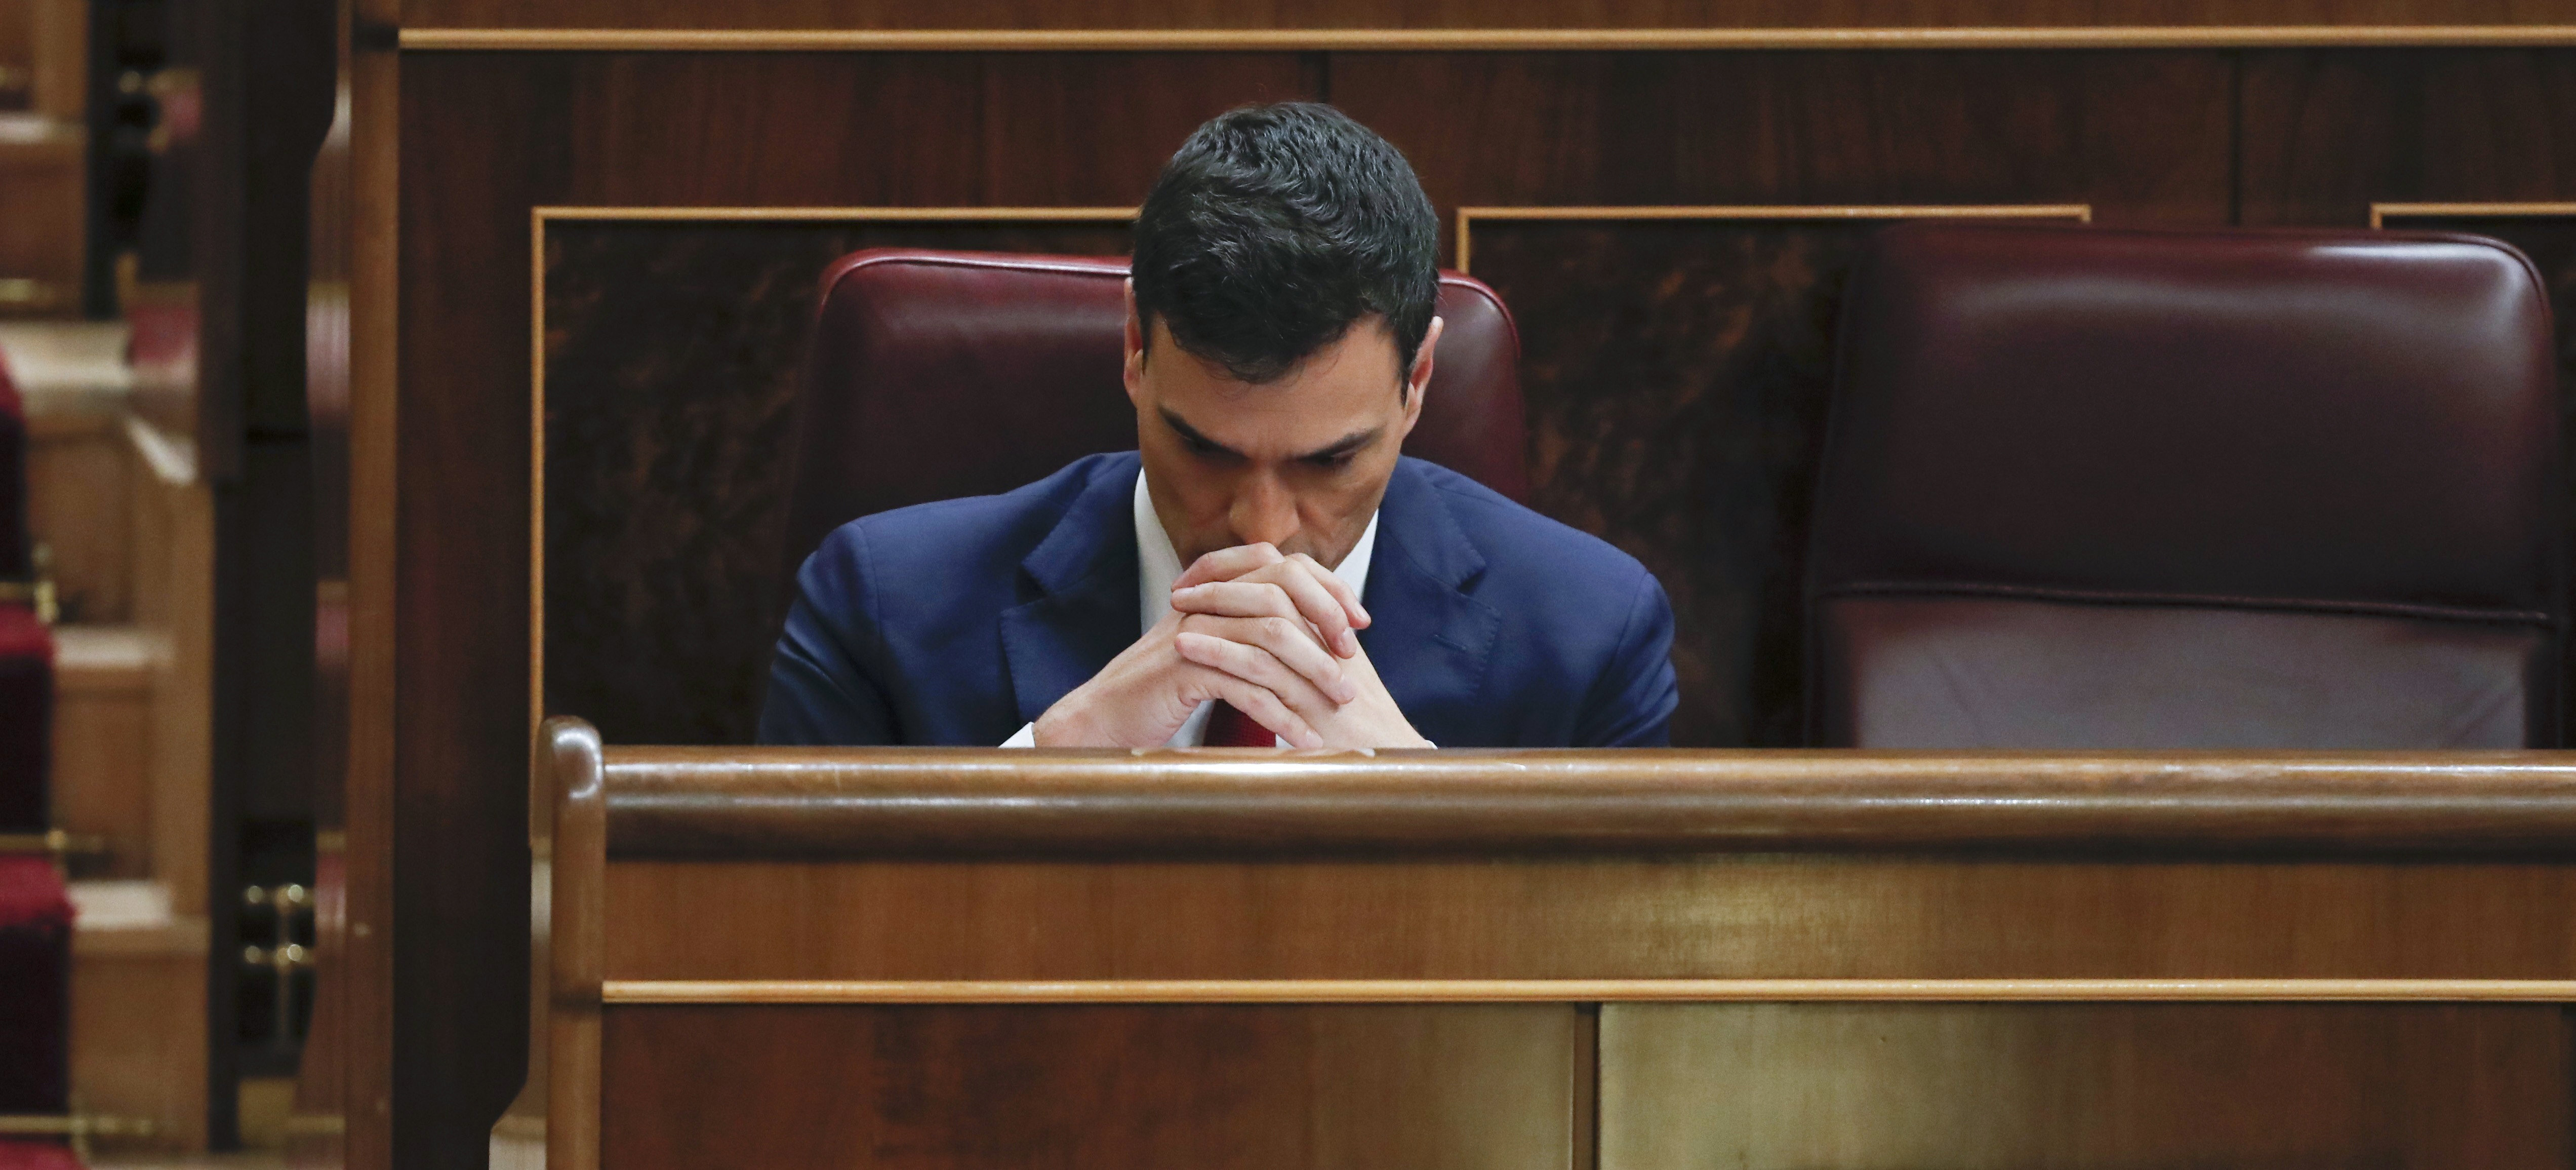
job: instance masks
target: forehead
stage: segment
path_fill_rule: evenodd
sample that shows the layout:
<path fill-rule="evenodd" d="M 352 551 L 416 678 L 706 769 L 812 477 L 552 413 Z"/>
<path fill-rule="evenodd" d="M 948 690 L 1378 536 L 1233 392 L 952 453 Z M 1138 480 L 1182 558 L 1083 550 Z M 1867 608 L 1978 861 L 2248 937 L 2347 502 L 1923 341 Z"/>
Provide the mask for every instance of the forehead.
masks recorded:
<path fill-rule="evenodd" d="M 1381 321 L 1372 317 L 1353 324 L 1343 337 L 1323 348 L 1279 379 L 1257 384 L 1236 380 L 1221 366 L 1182 351 L 1159 320 L 1143 372 L 1155 406 L 1172 412 L 1207 438 L 1251 455 L 1286 455 L 1313 450 L 1386 421 L 1401 411 L 1401 379 L 1392 336 Z"/>

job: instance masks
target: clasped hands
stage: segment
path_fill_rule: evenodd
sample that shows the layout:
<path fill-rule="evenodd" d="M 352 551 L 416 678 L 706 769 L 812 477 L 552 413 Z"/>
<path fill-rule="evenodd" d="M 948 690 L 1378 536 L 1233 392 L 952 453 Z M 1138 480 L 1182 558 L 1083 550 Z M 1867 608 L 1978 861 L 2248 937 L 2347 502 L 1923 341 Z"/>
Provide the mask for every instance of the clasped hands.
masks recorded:
<path fill-rule="evenodd" d="M 1172 610 L 1097 674 L 1046 710 L 1033 727 L 1037 746 L 1161 746 L 1204 701 L 1224 700 L 1292 745 L 1303 748 L 1399 748 L 1431 746 L 1402 715 L 1360 645 L 1355 632 L 1371 621 L 1353 590 L 1306 554 L 1283 555 L 1267 543 L 1218 550 L 1201 557 L 1173 583 Z"/>

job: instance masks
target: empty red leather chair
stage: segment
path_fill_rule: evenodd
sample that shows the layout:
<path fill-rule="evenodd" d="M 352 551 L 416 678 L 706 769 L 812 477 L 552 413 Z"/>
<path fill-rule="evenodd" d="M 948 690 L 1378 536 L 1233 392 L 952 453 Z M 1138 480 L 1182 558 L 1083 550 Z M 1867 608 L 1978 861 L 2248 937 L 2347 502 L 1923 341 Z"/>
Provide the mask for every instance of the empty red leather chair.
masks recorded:
<path fill-rule="evenodd" d="M 784 550 L 790 572 L 836 526 L 862 515 L 945 498 L 1003 492 L 1040 478 L 1085 455 L 1136 447 L 1134 412 L 1122 388 L 1125 259 L 880 249 L 849 255 L 828 268 L 800 401 L 798 460 Z M 1457 470 L 1517 500 L 1526 494 L 1517 337 L 1509 313 L 1489 287 L 1466 276 L 1443 272 L 1439 312 L 1446 322 L 1422 416 L 1404 451 Z"/>
<path fill-rule="evenodd" d="M 2433 234 L 2272 232 L 2190 233 L 1921 225 L 1885 232 L 1848 287 L 1829 432 L 1815 505 L 1808 595 L 1810 732 L 1821 745 L 1941 748 L 2501 748 L 2558 744 L 2563 615 L 2558 406 L 2545 289 L 2523 255 L 2491 239 Z"/>

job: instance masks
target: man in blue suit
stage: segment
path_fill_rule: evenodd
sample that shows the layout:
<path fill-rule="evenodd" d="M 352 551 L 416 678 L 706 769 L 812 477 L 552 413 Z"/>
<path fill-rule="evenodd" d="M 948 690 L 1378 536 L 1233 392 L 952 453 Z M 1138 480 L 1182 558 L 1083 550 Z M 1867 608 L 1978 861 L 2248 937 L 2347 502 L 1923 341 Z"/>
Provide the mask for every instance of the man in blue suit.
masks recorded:
<path fill-rule="evenodd" d="M 1053 746 L 1262 745 L 1345 748 L 1665 745 L 1676 698 L 1670 606 L 1654 577 L 1630 557 L 1438 466 L 1398 455 L 1430 383 L 1437 341 L 1437 217 L 1406 161 L 1390 144 L 1326 105 L 1243 107 L 1201 126 L 1168 164 L 1139 213 L 1125 337 L 1125 388 L 1137 411 L 1139 451 L 1086 458 L 1012 493 L 899 509 L 844 524 L 807 561 L 774 661 L 759 733 L 763 743 Z"/>

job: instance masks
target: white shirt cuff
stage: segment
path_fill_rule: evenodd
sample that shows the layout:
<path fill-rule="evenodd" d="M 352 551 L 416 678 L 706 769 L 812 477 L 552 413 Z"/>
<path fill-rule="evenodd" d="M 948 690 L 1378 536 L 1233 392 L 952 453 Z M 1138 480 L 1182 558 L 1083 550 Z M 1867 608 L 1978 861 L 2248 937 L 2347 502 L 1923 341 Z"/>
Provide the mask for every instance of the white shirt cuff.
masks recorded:
<path fill-rule="evenodd" d="M 1034 748 L 1034 723 L 1025 726 L 999 746 L 1003 748 Z"/>

